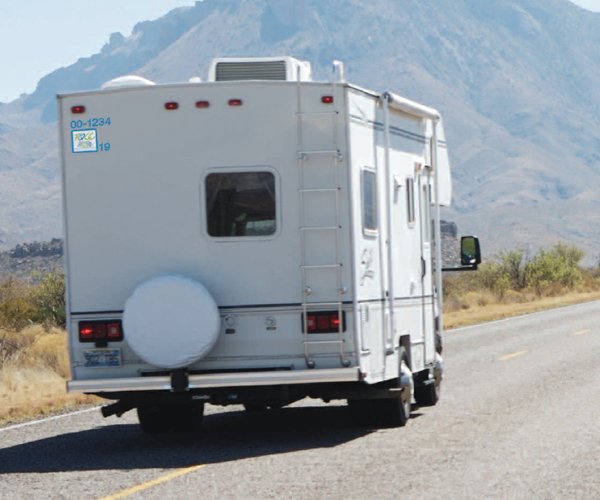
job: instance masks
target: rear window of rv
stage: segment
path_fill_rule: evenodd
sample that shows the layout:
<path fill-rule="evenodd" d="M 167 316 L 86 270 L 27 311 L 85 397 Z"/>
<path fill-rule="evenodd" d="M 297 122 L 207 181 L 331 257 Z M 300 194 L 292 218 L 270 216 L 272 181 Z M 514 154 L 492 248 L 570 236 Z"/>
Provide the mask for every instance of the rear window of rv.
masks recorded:
<path fill-rule="evenodd" d="M 378 227 L 377 212 L 377 201 L 376 178 L 375 172 L 368 170 L 362 170 L 362 194 L 363 230 L 366 232 L 376 231 Z"/>
<path fill-rule="evenodd" d="M 273 172 L 243 172 L 211 173 L 206 177 L 205 184 L 207 227 L 210 236 L 218 237 L 268 236 L 276 232 L 275 178 Z"/>

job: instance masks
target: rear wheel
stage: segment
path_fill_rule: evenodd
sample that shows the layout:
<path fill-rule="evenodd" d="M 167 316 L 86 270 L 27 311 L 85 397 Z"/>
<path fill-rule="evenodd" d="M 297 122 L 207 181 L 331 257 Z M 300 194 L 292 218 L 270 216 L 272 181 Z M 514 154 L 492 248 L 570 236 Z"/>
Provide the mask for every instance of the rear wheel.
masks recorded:
<path fill-rule="evenodd" d="M 170 413 L 171 429 L 177 433 L 191 433 L 199 430 L 203 419 L 204 411 L 204 403 L 198 403 L 194 404 L 181 404 L 171 405 L 169 409 Z"/>
<path fill-rule="evenodd" d="M 378 424 L 378 418 L 376 405 L 374 400 L 348 400 L 348 405 L 352 419 L 356 424 L 364 426 L 374 426 Z"/>
<path fill-rule="evenodd" d="M 395 381 L 395 389 L 401 389 L 400 393 L 400 397 L 388 399 L 360 400 L 348 400 L 348 404 L 352 418 L 356 422 L 360 425 L 375 426 L 383 425 L 390 427 L 401 427 L 406 425 L 410 416 L 412 399 L 413 385 L 412 373 L 408 367 L 408 357 L 404 347 L 402 347 L 400 353 L 400 359 L 399 376 Z"/>
<path fill-rule="evenodd" d="M 199 429 L 202 422 L 204 411 L 204 403 L 195 404 L 185 403 L 180 404 L 144 405 L 137 408 L 137 412 L 140 425 L 143 432 L 147 434 L 159 434 L 168 432 L 171 430 L 177 433 L 190 433 Z"/>
<path fill-rule="evenodd" d="M 401 394 L 399 398 L 384 400 L 377 400 L 375 401 L 382 416 L 383 423 L 387 426 L 394 427 L 404 427 L 410 418 L 413 387 L 412 371 L 408 368 L 408 357 L 405 348 L 401 346 L 400 353 L 400 359 L 399 376 L 397 380 L 397 387 L 401 389 Z"/>
<path fill-rule="evenodd" d="M 440 385 L 435 382 L 429 383 L 431 384 L 420 386 L 415 388 L 415 392 L 414 394 L 417 405 L 421 407 L 433 406 L 436 405 L 439 400 L 440 394 Z"/>
<path fill-rule="evenodd" d="M 159 434 L 167 432 L 170 428 L 170 422 L 168 417 L 168 413 L 165 409 L 164 405 L 145 405 L 137 408 L 137 413 L 140 426 L 143 432 L 147 434 Z"/>
<path fill-rule="evenodd" d="M 264 411 L 268 409 L 268 405 L 266 403 L 258 402 L 248 402 L 243 405 L 246 411 L 251 412 L 260 412 Z"/>

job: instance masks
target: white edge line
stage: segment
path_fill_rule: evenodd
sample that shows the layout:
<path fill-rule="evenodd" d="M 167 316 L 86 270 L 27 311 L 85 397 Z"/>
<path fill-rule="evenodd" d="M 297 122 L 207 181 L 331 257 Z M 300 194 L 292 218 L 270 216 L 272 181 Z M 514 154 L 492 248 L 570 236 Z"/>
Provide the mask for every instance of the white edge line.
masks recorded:
<path fill-rule="evenodd" d="M 60 415 L 37 420 L 32 421 L 20 424 L 18 424 L 2 428 L 0 428 L 0 433 L 5 431 L 14 430 L 47 422 L 60 419 L 74 416 L 89 412 L 95 411 L 101 408 L 101 406 L 97 406 L 95 407 L 86 409 Z"/>
<path fill-rule="evenodd" d="M 529 316 L 547 313 L 552 311 L 570 308 L 580 306 L 584 306 L 596 302 L 600 302 L 600 301 L 596 300 L 585 302 L 552 308 L 542 310 L 523 314 L 488 322 L 479 323 L 472 325 L 461 327 L 454 329 L 448 330 L 444 330 L 444 334 L 449 333 L 457 332 L 494 324 L 506 322 L 513 320 L 520 319 Z"/>

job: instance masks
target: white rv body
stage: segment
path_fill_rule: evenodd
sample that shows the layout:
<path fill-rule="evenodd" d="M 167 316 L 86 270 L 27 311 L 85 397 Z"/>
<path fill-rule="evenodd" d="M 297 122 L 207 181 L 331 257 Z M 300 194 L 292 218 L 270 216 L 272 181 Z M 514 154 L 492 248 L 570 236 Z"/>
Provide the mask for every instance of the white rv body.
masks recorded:
<path fill-rule="evenodd" d="M 219 404 L 244 400 L 242 388 L 254 388 L 260 400 L 260 389 L 278 386 L 325 398 L 347 397 L 401 377 L 401 351 L 412 373 L 420 383 L 430 384 L 441 361 L 435 339 L 441 337 L 441 294 L 439 238 L 439 205 L 450 202 L 450 172 L 442 128 L 437 112 L 390 94 L 383 96 L 346 83 L 309 82 L 310 66 L 284 63 L 294 69 L 294 81 L 217 81 L 164 85 L 108 85 L 104 90 L 58 95 L 62 163 L 67 283 L 67 320 L 72 377 L 67 390 L 121 399 L 147 392 L 186 392 Z M 174 369 L 144 361 L 129 344 L 126 323 L 122 340 L 81 341 L 81 325 L 123 320 L 128 300 L 141 285 L 161 276 L 177 276 L 201 284 L 213 298 L 222 321 L 212 349 L 185 369 L 185 382 L 175 382 Z M 263 211 L 252 223 L 250 211 L 230 220 L 225 204 L 225 188 L 208 189 L 241 178 L 255 183 L 253 194 L 262 198 Z M 153 336 L 156 352 L 171 350 L 173 338 L 194 339 L 194 331 Z M 324 311 L 333 325 L 338 313 L 339 329 L 322 334 L 307 331 Z M 173 332 L 179 328 L 177 318 L 172 318 Z M 148 313 L 161 314 L 160 304 Z M 220 234 L 231 226 L 236 233 Z M 215 64 L 210 79 L 215 80 Z"/>

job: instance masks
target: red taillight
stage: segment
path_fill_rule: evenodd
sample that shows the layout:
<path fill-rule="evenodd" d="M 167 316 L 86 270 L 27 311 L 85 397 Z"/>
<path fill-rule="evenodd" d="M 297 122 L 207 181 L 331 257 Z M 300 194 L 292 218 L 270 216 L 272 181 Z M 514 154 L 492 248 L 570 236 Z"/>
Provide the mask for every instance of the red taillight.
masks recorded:
<path fill-rule="evenodd" d="M 94 325 L 94 338 L 99 339 L 104 339 L 106 338 L 107 330 L 106 326 L 108 326 L 104 323 L 98 323 Z"/>
<path fill-rule="evenodd" d="M 211 105 L 210 104 L 209 101 L 197 101 L 195 105 L 197 109 L 198 108 L 202 108 L 200 109 L 207 108 Z"/>
<path fill-rule="evenodd" d="M 335 101 L 334 100 L 333 96 L 328 95 L 326 96 L 322 96 L 321 101 L 325 104 L 331 104 Z"/>
<path fill-rule="evenodd" d="M 92 339 L 93 337 L 93 328 L 91 324 L 85 323 L 80 323 L 79 326 L 79 333 L 80 339 Z"/>
<path fill-rule="evenodd" d="M 312 312 L 308 312 L 305 317 L 302 313 L 302 324 L 303 326 L 306 319 L 306 331 L 302 325 L 302 327 L 304 332 L 317 334 L 322 333 L 338 333 L 346 330 L 345 319 L 345 314 L 343 311 L 341 318 L 338 311 L 314 311 Z"/>
<path fill-rule="evenodd" d="M 242 106 L 243 103 L 241 99 L 230 99 L 228 103 L 231 106 Z"/>
<path fill-rule="evenodd" d="M 79 323 L 79 338 L 80 342 L 100 342 L 106 344 L 107 341 L 123 341 L 123 335 L 122 326 L 120 320 L 103 320 L 99 321 L 91 321 Z"/>
<path fill-rule="evenodd" d="M 178 109 L 179 105 L 177 102 L 167 102 L 165 105 L 165 109 L 170 110 L 174 110 Z"/>
<path fill-rule="evenodd" d="M 334 329 L 339 330 L 340 322 L 338 314 L 333 314 L 331 315 L 330 316 L 330 328 Z"/>
<path fill-rule="evenodd" d="M 120 324 L 118 323 L 109 323 L 107 327 L 107 337 L 110 339 L 114 339 L 119 338 L 121 337 Z"/>
<path fill-rule="evenodd" d="M 317 318 L 317 329 L 320 330 L 327 330 L 330 328 L 329 319 L 329 315 L 319 315 Z"/>
<path fill-rule="evenodd" d="M 85 107 L 82 105 L 71 106 L 71 112 L 74 114 L 81 114 L 85 112 Z"/>

